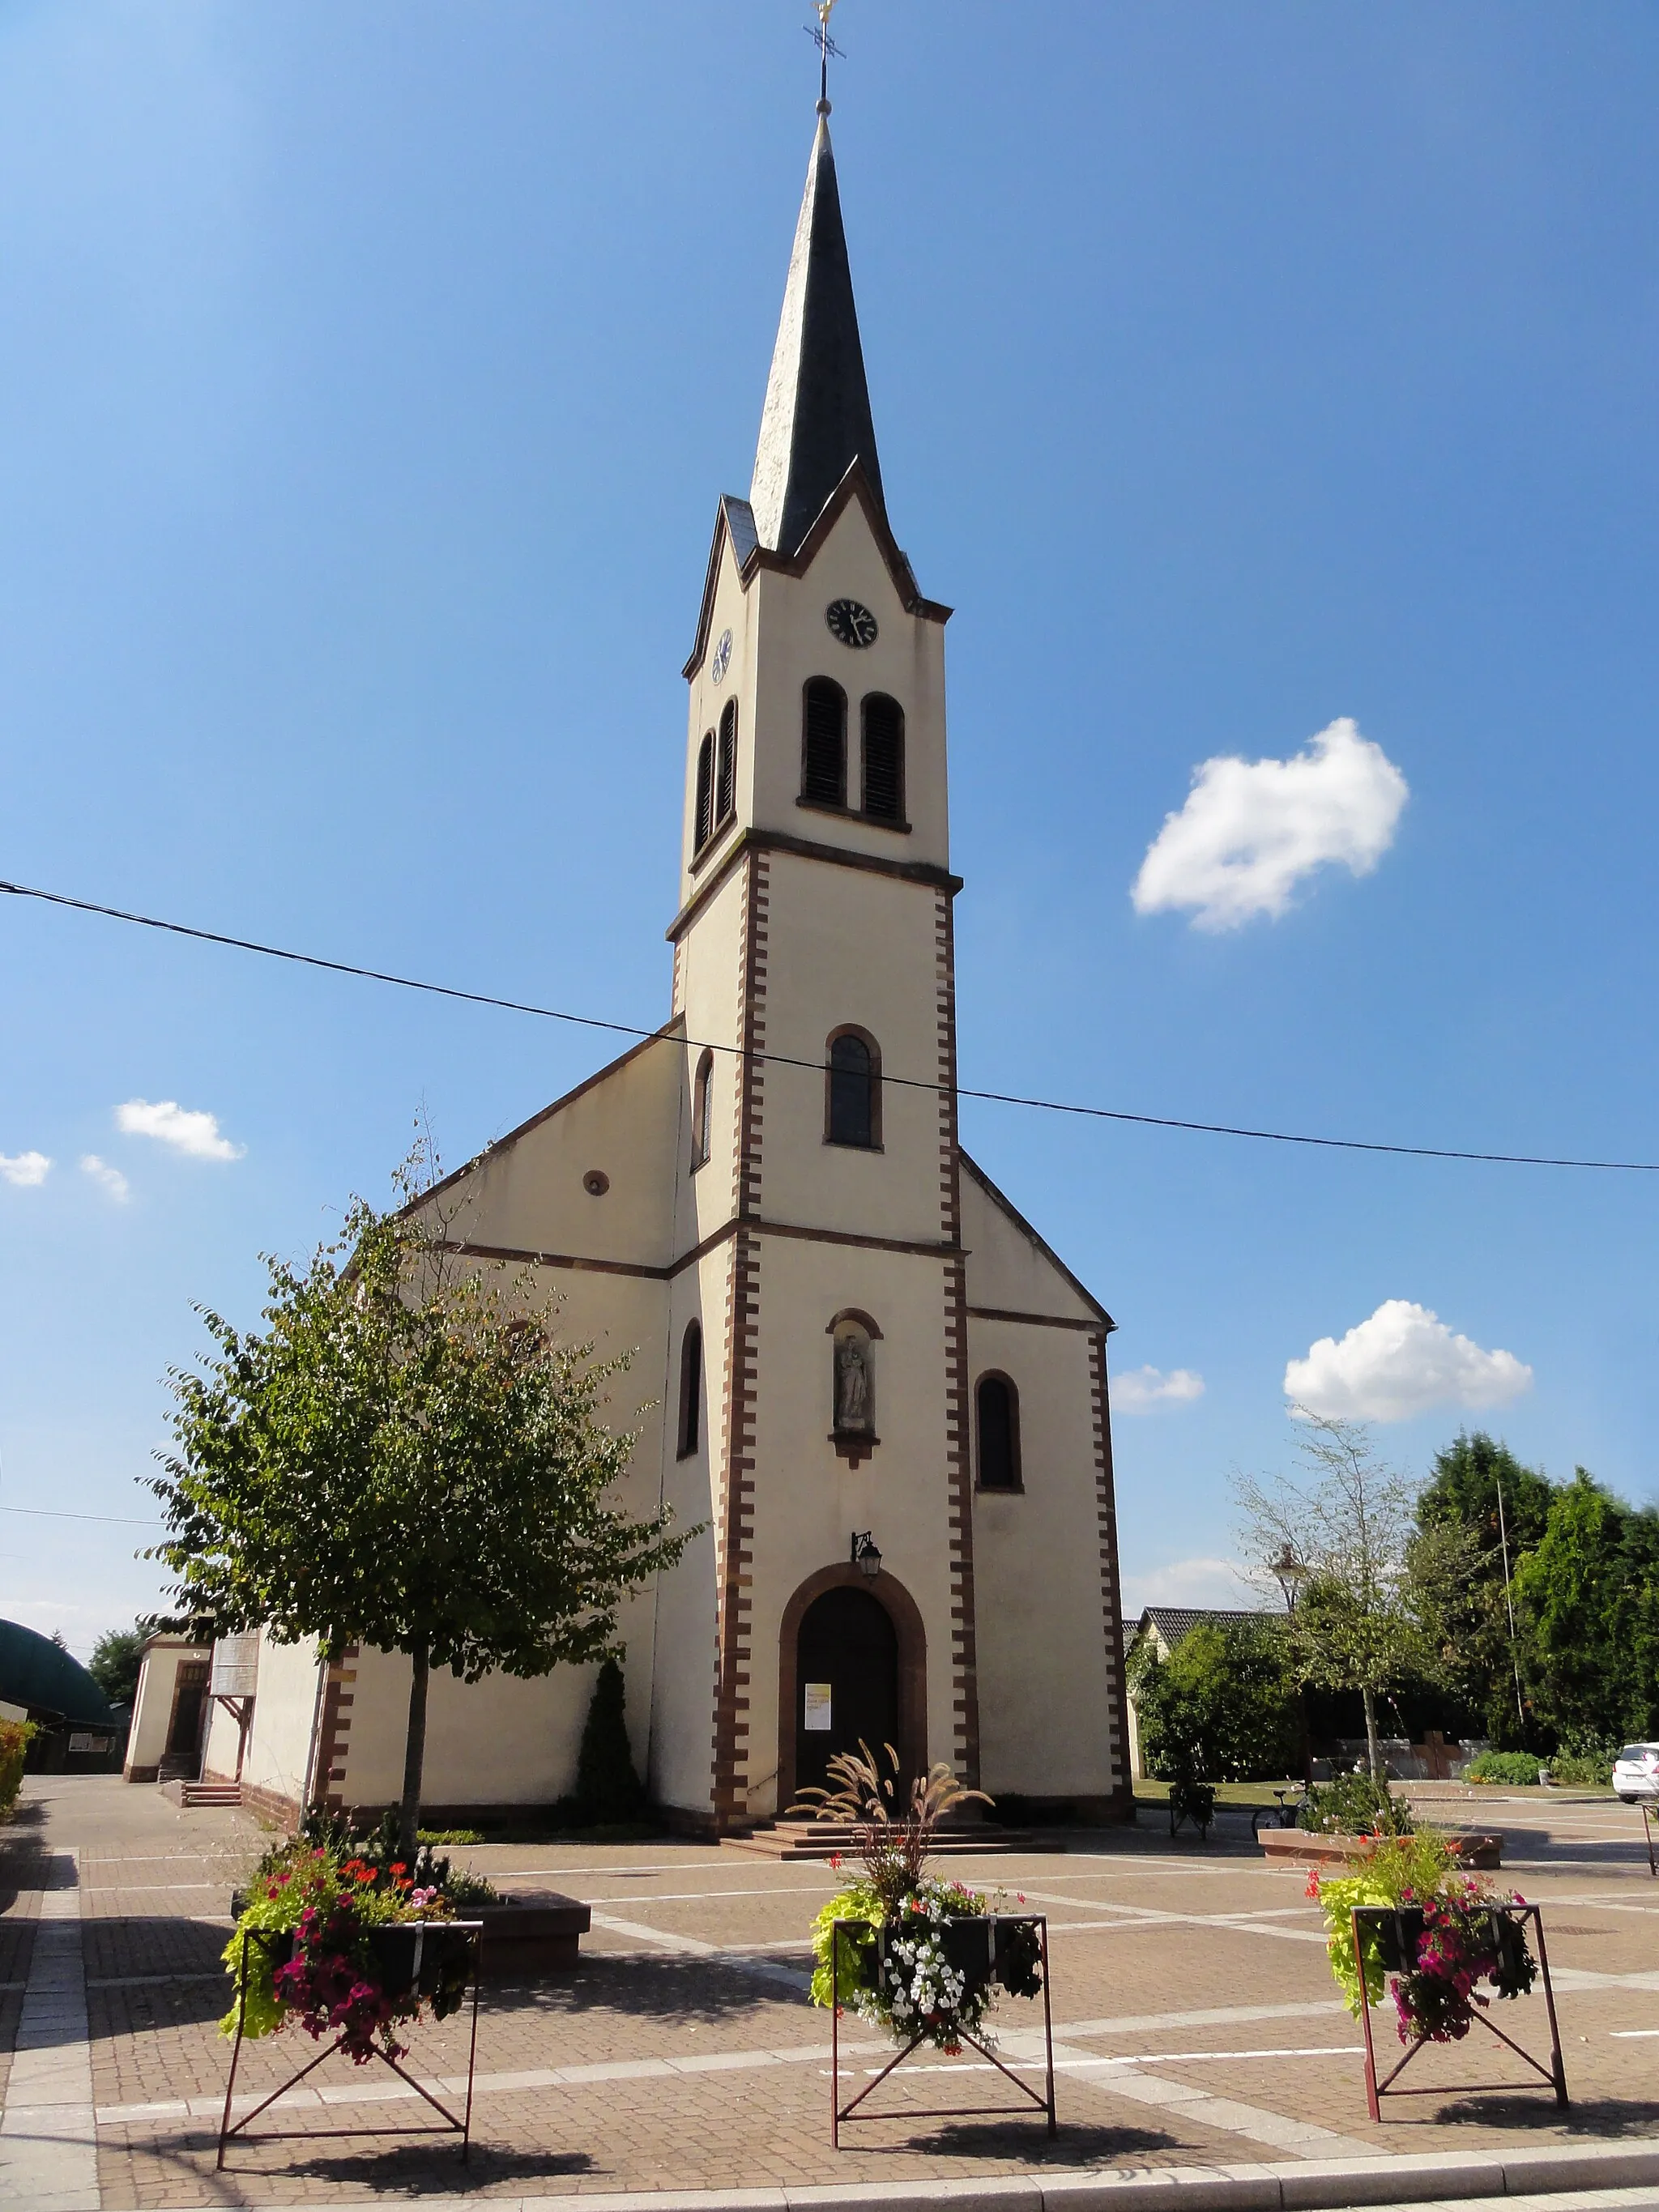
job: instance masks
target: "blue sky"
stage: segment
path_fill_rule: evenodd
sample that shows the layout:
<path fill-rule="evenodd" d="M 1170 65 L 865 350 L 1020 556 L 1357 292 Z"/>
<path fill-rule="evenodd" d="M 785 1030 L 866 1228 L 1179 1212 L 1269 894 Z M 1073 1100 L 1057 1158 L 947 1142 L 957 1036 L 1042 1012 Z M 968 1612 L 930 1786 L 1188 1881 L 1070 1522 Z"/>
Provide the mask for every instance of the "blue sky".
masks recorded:
<path fill-rule="evenodd" d="M 1656 1158 L 1655 741 L 1659 21 L 1642 6 L 1045 5 L 845 0 L 834 131 L 890 506 L 925 591 L 958 609 L 949 634 L 963 1080 L 1157 1114 L 1459 1147 Z M 553 0 L 5 2 L 0 40 L 0 875 L 237 933 L 644 1024 L 666 1010 L 689 648 L 716 495 L 745 488 L 817 91 L 800 0 L 586 9 Z M 1635 1498 L 1656 1493 L 1655 1181 L 1316 1153 L 967 1106 L 965 1141 L 1114 1311 L 1115 1368 L 1202 1378 L 1115 1425 L 1127 1596 L 1225 1597 L 1230 1470 L 1287 1464 L 1285 1370 L 1316 1345 L 1315 1385 L 1387 1412 L 1382 1448 L 1407 1468 L 1477 1420 L 1558 1474 L 1580 1461 Z M 0 1155 L 53 1163 L 0 1176 L 0 1504 L 139 1516 L 170 1365 L 199 1347 L 192 1299 L 252 1317 L 262 1250 L 307 1249 L 355 1188 L 379 1196 L 422 1109 L 453 1164 L 592 1069 L 591 1036 L 0 902 Z M 0 1514 L 0 1609 L 81 1647 L 155 1597 L 134 1528 Z M 1274 890 L 1261 852 L 1288 836 L 1281 912 L 1218 917 L 1190 904 L 1207 855 L 1249 906 Z M 1130 893 L 1168 815 L 1187 809 L 1159 880 L 1189 902 L 1138 912 Z M 1342 717 L 1357 730 L 1283 772 L 1192 779 L 1207 761 L 1292 762 Z M 136 1099 L 216 1117 L 214 1130 L 116 1110 Z"/>

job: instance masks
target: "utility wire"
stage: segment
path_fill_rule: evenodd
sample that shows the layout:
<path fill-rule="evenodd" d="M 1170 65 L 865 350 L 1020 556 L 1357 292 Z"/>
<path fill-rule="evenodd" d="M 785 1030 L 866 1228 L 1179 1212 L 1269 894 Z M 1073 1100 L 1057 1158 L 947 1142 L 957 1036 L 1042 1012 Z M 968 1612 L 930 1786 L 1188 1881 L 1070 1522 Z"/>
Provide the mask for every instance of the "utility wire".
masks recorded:
<path fill-rule="evenodd" d="M 0 1512 L 25 1515 L 33 1517 L 56 1517 L 159 1529 L 166 1524 L 143 1520 L 49 1509 L 31 1509 L 11 1506 L 0 1506 Z"/>
<path fill-rule="evenodd" d="M 1146 1114 L 957 1085 L 955 1097 L 1083 1118 L 1287 1145 L 1407 1158 L 1597 1171 L 1659 1174 L 1659 1163 L 1531 1155 L 1398 1144 L 1271 1130 Z M 661 1035 L 661 1031 L 461 988 L 236 937 L 0 879 L 0 892 L 314 969 L 472 1004 L 642 1040 Z M 758 1051 L 750 1056 L 760 1063 L 822 1072 L 822 1062 Z M 883 1073 L 884 1084 L 948 1096 L 951 1086 Z M 689 1046 L 743 1058 L 743 1047 L 688 1039 Z"/>

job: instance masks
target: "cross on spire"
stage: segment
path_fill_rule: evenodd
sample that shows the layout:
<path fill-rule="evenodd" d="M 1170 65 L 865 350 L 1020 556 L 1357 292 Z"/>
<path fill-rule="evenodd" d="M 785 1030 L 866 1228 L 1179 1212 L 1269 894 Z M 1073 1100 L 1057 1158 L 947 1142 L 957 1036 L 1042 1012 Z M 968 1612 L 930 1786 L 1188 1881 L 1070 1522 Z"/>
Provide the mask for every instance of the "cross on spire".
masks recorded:
<path fill-rule="evenodd" d="M 828 64 L 830 58 L 845 58 L 844 53 L 830 35 L 830 21 L 837 0 L 816 0 L 818 24 L 803 27 L 818 46 L 820 56 L 820 83 L 819 113 L 830 113 L 830 106 L 828 97 Z"/>

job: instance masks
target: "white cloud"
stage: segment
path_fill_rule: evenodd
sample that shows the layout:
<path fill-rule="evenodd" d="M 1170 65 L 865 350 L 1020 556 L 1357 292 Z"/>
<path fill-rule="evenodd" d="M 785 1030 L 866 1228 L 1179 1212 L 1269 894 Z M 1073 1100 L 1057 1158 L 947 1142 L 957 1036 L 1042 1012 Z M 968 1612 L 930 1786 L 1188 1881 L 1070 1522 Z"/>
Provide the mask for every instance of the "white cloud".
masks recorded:
<path fill-rule="evenodd" d="M 116 1125 L 124 1133 L 150 1137 L 190 1157 L 225 1161 L 243 1158 L 246 1146 L 235 1144 L 221 1134 L 216 1116 L 207 1111 L 184 1109 L 174 1101 L 152 1103 L 134 1098 L 116 1108 Z"/>
<path fill-rule="evenodd" d="M 1205 1386 L 1200 1375 L 1181 1368 L 1165 1374 L 1149 1364 L 1113 1378 L 1110 1386 L 1110 1401 L 1114 1411 L 1131 1414 L 1148 1413 L 1162 1407 L 1195 1401 L 1204 1394 Z"/>
<path fill-rule="evenodd" d="M 1289 760 L 1212 757 L 1194 770 L 1191 790 L 1181 811 L 1170 813 L 1144 859 L 1131 894 L 1138 913 L 1192 909 L 1194 927 L 1214 933 L 1237 927 L 1261 915 L 1278 918 L 1288 909 L 1299 883 L 1323 865 L 1340 862 L 1357 877 L 1371 872 L 1389 846 L 1409 792 L 1405 779 L 1376 744 L 1361 736 L 1352 719 L 1335 720 Z"/>
<path fill-rule="evenodd" d="M 39 1152 L 31 1150 L 14 1156 L 0 1155 L 0 1177 L 20 1188 L 37 1187 L 44 1182 L 52 1164 L 51 1158 Z"/>
<path fill-rule="evenodd" d="M 1486 1351 L 1449 1328 L 1420 1304 L 1394 1298 L 1381 1304 L 1370 1318 L 1351 1329 L 1340 1342 L 1329 1336 L 1314 1343 L 1306 1358 L 1288 1362 L 1283 1388 L 1292 1402 L 1322 1416 L 1388 1422 L 1405 1419 L 1442 1405 L 1478 1409 L 1507 1403 L 1531 1388 L 1534 1370 L 1506 1350 Z"/>
<path fill-rule="evenodd" d="M 1240 1564 L 1225 1559 L 1201 1556 L 1170 1562 L 1145 1572 L 1125 1572 L 1121 1585 L 1121 1607 L 1126 1628 L 1131 1628 L 1146 1607 L 1161 1605 L 1234 1611 L 1253 1609 L 1261 1602 L 1258 1595 L 1245 1581 Z"/>
<path fill-rule="evenodd" d="M 118 1203 L 125 1203 L 130 1195 L 130 1186 L 125 1175 L 94 1154 L 82 1156 L 80 1168 L 104 1190 L 110 1198 Z"/>

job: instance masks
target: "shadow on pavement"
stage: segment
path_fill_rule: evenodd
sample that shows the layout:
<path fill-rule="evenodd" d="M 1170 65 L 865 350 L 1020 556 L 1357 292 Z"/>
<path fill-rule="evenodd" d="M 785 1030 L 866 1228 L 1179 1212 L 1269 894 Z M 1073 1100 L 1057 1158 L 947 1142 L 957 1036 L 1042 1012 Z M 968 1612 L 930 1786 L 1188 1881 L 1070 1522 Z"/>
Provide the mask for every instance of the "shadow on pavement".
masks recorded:
<path fill-rule="evenodd" d="M 1470 2124 L 1498 2128 L 1529 2130 L 1559 2130 L 1572 2135 L 1612 2139 L 1659 2136 L 1659 2102 L 1606 2099 L 1575 2100 L 1564 2114 L 1547 2090 L 1539 2094 L 1469 2096 L 1437 2106 L 1429 2117 L 1441 2124 Z"/>
<path fill-rule="evenodd" d="M 1061 2123 L 1057 2137 L 1048 2138 L 1043 2117 L 1035 2112 L 1031 2119 L 950 2121 L 926 2135 L 911 2133 L 902 2147 L 916 2154 L 955 2157 L 988 2157 L 1032 2165 L 1108 2166 L 1139 2156 L 1180 2148 L 1176 2139 L 1161 2130 Z M 880 2149 L 878 2142 L 860 2143 L 854 2133 L 843 2129 L 842 2151 Z"/>

